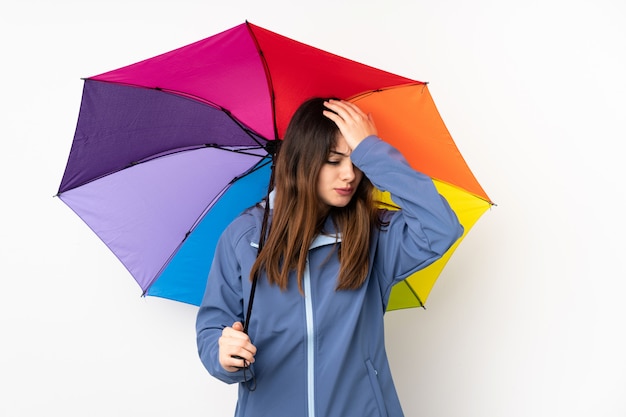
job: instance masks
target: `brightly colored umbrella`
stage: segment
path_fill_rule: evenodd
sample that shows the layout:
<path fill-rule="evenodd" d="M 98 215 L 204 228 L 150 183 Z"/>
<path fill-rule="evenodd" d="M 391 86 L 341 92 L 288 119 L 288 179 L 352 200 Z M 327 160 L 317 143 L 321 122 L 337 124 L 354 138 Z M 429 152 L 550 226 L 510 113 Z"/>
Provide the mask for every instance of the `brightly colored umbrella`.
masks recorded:
<path fill-rule="evenodd" d="M 415 168 L 431 176 L 459 216 L 467 232 L 491 203 L 467 166 L 446 129 L 430 97 L 426 84 L 349 60 L 293 40 L 246 22 L 216 35 L 141 62 L 85 79 L 83 94 L 76 132 L 63 178 L 57 195 L 91 228 L 127 268 L 145 294 L 200 305 L 217 238 L 234 217 L 266 196 L 275 141 L 281 138 L 296 107 L 312 96 L 333 96 L 352 100 L 365 110 L 373 113 L 381 136 L 403 152 Z M 389 310 L 422 305 L 453 249 L 441 260 L 394 288 Z"/>

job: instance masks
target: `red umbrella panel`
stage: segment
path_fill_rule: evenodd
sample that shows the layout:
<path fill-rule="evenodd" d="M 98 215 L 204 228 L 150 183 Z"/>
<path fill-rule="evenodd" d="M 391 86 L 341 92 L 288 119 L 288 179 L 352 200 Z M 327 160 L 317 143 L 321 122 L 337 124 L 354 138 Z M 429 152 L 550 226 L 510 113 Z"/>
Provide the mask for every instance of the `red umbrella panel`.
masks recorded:
<path fill-rule="evenodd" d="M 368 66 L 310 46 L 246 22 L 216 35 L 131 65 L 85 79 L 77 127 L 58 195 L 99 237 L 121 261 L 141 287 L 142 293 L 200 305 L 215 244 L 226 225 L 247 207 L 259 201 L 267 192 L 274 141 L 281 139 L 292 114 L 303 101 L 314 96 L 352 98 L 365 109 L 373 112 L 383 138 L 408 154 L 412 148 L 430 147 L 436 155 L 439 146 L 411 142 L 425 140 L 385 127 L 397 124 L 410 131 L 416 115 L 445 128 L 431 100 L 420 108 L 400 96 L 393 107 L 406 107 L 406 112 L 396 117 L 384 110 L 375 98 L 405 89 L 427 94 L 428 88 L 424 83 Z M 440 177 L 444 184 L 462 189 L 488 206 L 489 201 L 446 132 L 446 160 L 453 153 L 455 163 L 447 163 L 445 169 L 457 174 Z M 473 179 L 473 185 L 466 189 L 466 183 L 457 184 L 458 177 Z M 436 178 L 439 172 L 424 166 L 424 172 Z M 422 168 L 419 162 L 411 160 L 416 169 Z M 390 306 L 406 306 L 392 302 Z"/>

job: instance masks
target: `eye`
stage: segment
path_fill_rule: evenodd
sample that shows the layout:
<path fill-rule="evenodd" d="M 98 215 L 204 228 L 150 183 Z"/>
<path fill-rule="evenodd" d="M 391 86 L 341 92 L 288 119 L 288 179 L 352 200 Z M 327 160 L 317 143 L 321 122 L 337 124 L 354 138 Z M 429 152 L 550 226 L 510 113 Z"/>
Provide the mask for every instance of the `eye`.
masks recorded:
<path fill-rule="evenodd" d="M 340 164 L 340 160 L 330 159 L 331 160 L 327 160 L 326 163 L 330 165 L 338 165 Z"/>

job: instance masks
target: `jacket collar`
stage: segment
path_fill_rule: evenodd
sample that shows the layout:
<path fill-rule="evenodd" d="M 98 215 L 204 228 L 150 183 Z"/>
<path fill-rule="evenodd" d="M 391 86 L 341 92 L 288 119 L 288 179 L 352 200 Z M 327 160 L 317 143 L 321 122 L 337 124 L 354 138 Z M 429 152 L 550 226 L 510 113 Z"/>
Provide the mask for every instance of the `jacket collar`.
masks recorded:
<path fill-rule="evenodd" d="M 328 245 L 332 245 L 336 243 L 341 242 L 341 233 L 334 233 L 332 234 L 322 234 L 317 236 L 312 242 L 309 248 L 309 250 L 317 248 L 323 246 Z M 276 190 L 272 190 L 269 195 L 270 220 L 273 209 Z M 252 242 L 249 244 L 253 247 L 258 248 L 258 242 Z M 265 209 L 266 200 L 264 200 L 259 204 Z M 331 220 L 327 220 L 327 226 L 332 226 Z"/>
<path fill-rule="evenodd" d="M 336 243 L 341 242 L 341 233 L 337 233 L 339 234 L 327 235 L 323 234 L 316 237 L 310 245 L 309 250 L 323 246 L 328 245 L 332 245 Z"/>

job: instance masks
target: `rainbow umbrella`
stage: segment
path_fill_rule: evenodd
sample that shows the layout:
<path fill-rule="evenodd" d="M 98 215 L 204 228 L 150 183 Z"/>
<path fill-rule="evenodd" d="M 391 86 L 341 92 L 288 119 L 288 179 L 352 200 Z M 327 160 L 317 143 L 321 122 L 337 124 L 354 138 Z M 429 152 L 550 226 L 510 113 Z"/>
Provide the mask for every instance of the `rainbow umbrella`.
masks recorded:
<path fill-rule="evenodd" d="M 314 96 L 333 96 L 352 100 L 366 111 L 373 113 L 381 136 L 402 151 L 414 167 L 432 177 L 459 217 L 467 232 L 491 203 L 462 158 L 439 115 L 424 83 L 384 71 L 309 46 L 247 22 L 210 37 L 137 63 L 85 79 L 77 125 L 66 168 L 57 194 L 96 234 L 131 273 L 144 294 L 200 305 L 216 242 L 226 226 L 245 209 L 267 195 L 276 141 L 281 139 L 293 112 L 305 100 Z M 454 247 L 442 259 L 393 288 L 389 309 L 422 306 Z"/>

